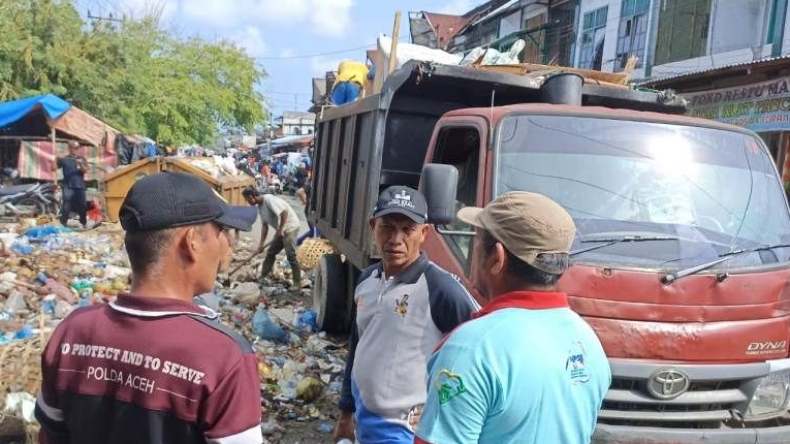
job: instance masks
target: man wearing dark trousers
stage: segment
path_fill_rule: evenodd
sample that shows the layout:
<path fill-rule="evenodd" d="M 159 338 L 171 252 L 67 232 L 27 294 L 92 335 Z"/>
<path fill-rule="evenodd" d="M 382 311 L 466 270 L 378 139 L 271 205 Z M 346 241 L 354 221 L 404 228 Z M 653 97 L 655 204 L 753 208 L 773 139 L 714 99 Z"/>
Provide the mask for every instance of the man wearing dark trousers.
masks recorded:
<path fill-rule="evenodd" d="M 86 158 L 77 154 L 80 147 L 79 142 L 73 141 L 68 141 L 68 150 L 69 153 L 67 157 L 57 157 L 54 170 L 63 169 L 62 192 L 62 199 L 60 221 L 63 226 L 67 224 L 71 211 L 76 212 L 79 216 L 79 220 L 83 228 L 87 227 L 87 211 L 86 194 L 85 175 L 88 170 L 88 164 Z"/>
<path fill-rule="evenodd" d="M 207 443 L 262 444 L 260 386 L 256 355 L 249 342 L 217 321 L 218 313 L 192 304 L 193 297 L 212 290 L 219 269 L 226 266 L 231 247 L 229 229 L 249 230 L 257 217 L 253 208 L 228 206 L 201 179 L 189 174 L 168 172 L 151 175 L 136 182 L 127 195 L 120 211 L 121 226 L 126 230 L 125 244 L 133 272 L 131 292 L 121 294 L 112 303 L 76 309 L 56 328 L 42 355 L 42 386 L 36 402 L 35 415 L 41 426 L 41 442 L 48 444 L 181 444 Z"/>

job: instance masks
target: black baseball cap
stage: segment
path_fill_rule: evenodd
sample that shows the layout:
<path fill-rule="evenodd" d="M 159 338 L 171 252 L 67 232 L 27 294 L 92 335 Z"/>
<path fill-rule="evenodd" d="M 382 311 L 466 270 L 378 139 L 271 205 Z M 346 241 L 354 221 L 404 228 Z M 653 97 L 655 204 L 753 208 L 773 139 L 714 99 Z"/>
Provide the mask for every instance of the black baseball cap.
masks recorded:
<path fill-rule="evenodd" d="M 158 230 L 214 222 L 227 227 L 244 231 L 250 231 L 257 217 L 257 208 L 250 206 L 230 206 L 207 184 L 195 175 L 175 172 L 164 172 L 147 176 L 136 182 L 128 192 L 120 210 L 120 219 L 122 227 L 127 231 L 137 231 Z"/>
<path fill-rule="evenodd" d="M 418 224 L 422 224 L 426 222 L 427 216 L 427 204 L 423 195 L 418 191 L 405 186 L 391 186 L 383 191 L 379 197 L 373 212 L 373 217 L 378 218 L 390 214 L 401 214 L 408 217 Z"/>

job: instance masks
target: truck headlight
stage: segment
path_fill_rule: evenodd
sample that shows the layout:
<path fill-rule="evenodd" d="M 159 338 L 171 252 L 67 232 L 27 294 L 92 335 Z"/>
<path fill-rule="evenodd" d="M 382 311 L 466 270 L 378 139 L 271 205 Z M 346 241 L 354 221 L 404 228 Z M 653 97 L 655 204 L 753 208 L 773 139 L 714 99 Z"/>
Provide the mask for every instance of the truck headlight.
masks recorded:
<path fill-rule="evenodd" d="M 790 400 L 790 371 L 767 375 L 762 379 L 750 403 L 746 416 L 749 419 L 755 419 L 765 416 L 780 413 L 789 408 Z"/>

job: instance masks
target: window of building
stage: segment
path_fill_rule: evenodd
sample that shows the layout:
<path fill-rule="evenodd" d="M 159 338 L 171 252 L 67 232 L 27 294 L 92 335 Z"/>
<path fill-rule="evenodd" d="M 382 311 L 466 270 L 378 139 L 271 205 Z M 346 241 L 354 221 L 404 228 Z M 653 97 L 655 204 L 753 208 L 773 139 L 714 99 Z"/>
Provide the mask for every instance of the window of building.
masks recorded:
<path fill-rule="evenodd" d="M 530 31 L 528 36 L 525 40 L 526 44 L 523 54 L 523 61 L 527 63 L 544 63 L 544 59 L 543 55 L 545 36 L 546 31 L 544 25 L 546 24 L 547 16 L 546 12 L 526 19 L 524 23 L 524 29 Z"/>
<path fill-rule="evenodd" d="M 772 20 L 771 8 L 776 6 L 773 0 L 738 0 L 737 2 L 716 8 L 711 18 L 710 29 L 710 53 L 717 54 L 738 50 L 757 48 L 767 42 L 762 40 L 763 32 L 767 31 L 765 40 L 769 40 L 773 33 L 772 24 L 776 20 Z"/>
<path fill-rule="evenodd" d="M 578 37 L 577 26 L 578 19 L 576 11 L 580 6 L 580 0 L 560 0 L 549 2 L 551 6 L 548 12 L 548 27 L 546 31 L 545 42 L 545 63 L 563 66 L 572 66 L 575 61 L 576 47 Z"/>
<path fill-rule="evenodd" d="M 501 19 L 500 18 L 498 37 L 501 38 L 506 36 L 512 33 L 520 30 L 521 11 L 519 10 Z"/>
<path fill-rule="evenodd" d="M 602 63 L 602 55 L 605 36 L 605 32 L 608 9 L 608 5 L 584 14 L 583 19 L 581 42 L 581 49 L 579 67 L 584 68 L 600 70 Z"/>
<path fill-rule="evenodd" d="M 706 54 L 711 7 L 711 0 L 661 0 L 660 8 L 658 8 L 659 19 L 658 24 L 658 37 L 656 45 L 655 64 L 660 65 L 666 63 L 700 57 Z"/>
<path fill-rule="evenodd" d="M 619 24 L 615 71 L 620 71 L 624 69 L 629 58 L 633 56 L 638 58 L 636 67 L 642 67 L 644 57 L 648 28 L 648 15 L 650 4 L 650 0 L 622 0 L 621 9 L 620 26 Z"/>

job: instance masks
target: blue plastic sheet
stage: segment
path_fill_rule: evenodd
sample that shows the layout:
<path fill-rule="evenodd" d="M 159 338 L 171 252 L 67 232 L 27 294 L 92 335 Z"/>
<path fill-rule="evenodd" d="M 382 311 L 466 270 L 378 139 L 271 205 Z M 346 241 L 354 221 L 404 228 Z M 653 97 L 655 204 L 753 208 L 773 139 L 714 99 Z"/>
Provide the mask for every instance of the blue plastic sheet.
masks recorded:
<path fill-rule="evenodd" d="M 37 107 L 42 108 L 49 119 L 56 119 L 68 110 L 72 106 L 67 102 L 52 94 L 45 94 L 12 101 L 0 103 L 0 128 L 8 126 L 22 119 Z"/>
<path fill-rule="evenodd" d="M 57 234 L 62 232 L 66 232 L 70 231 L 69 229 L 64 227 L 52 225 L 46 225 L 48 226 L 33 227 L 27 230 L 24 234 L 30 241 L 43 241 L 46 237 Z"/>

